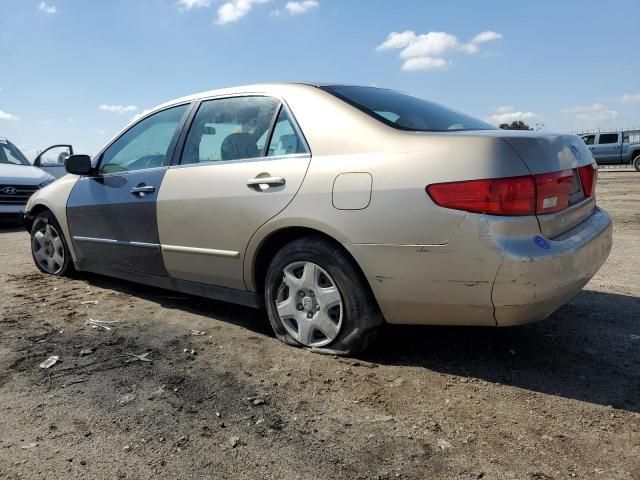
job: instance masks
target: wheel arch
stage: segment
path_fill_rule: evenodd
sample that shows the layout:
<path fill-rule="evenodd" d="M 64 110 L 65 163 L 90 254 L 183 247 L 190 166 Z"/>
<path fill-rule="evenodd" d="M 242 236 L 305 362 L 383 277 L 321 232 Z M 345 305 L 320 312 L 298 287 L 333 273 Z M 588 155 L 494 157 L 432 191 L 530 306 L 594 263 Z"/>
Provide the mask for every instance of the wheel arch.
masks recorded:
<path fill-rule="evenodd" d="M 268 268 L 275 254 L 286 244 L 298 239 L 306 237 L 320 237 L 332 243 L 338 247 L 354 265 L 361 277 L 362 282 L 368 288 L 372 298 L 375 299 L 371 286 L 364 272 L 358 262 L 344 244 L 333 235 L 314 227 L 300 226 L 284 226 L 284 227 L 272 230 L 262 238 L 260 242 L 254 248 L 250 259 L 246 256 L 246 266 L 250 267 L 245 269 L 245 282 L 249 290 L 253 290 L 261 293 L 264 288 L 264 284 Z"/>

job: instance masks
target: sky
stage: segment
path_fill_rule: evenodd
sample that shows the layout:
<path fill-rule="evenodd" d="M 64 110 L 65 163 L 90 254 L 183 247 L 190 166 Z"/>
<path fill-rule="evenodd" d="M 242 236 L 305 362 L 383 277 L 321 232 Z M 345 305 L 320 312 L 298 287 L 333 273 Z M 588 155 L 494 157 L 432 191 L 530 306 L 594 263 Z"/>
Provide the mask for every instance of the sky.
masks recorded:
<path fill-rule="evenodd" d="M 321 0 L 0 0 L 0 134 L 19 146 L 29 157 L 52 143 L 72 143 L 78 153 L 94 153 L 138 113 L 175 97 L 212 89 L 258 82 L 291 81 L 330 82 L 380 86 L 404 91 L 496 123 L 519 120 L 551 132 L 640 126 L 640 46 L 637 33 L 640 22 L 640 0 L 596 1 L 537 1 Z"/>

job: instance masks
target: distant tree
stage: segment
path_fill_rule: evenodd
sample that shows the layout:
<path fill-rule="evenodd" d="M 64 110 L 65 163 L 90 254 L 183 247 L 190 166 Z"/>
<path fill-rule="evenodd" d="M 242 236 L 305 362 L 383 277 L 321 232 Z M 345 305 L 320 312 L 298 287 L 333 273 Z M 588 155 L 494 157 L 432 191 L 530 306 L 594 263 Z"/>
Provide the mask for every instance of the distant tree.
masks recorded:
<path fill-rule="evenodd" d="M 534 130 L 528 125 L 521 120 L 517 120 L 510 123 L 511 124 L 505 123 L 499 124 L 499 128 L 506 130 Z"/>

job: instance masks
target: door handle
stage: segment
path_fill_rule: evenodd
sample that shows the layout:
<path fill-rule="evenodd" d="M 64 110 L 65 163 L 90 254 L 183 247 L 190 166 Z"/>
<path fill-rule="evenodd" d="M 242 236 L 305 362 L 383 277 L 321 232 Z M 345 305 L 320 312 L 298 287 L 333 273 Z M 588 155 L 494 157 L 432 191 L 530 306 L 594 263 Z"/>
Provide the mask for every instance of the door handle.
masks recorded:
<path fill-rule="evenodd" d="M 141 196 L 141 197 L 146 195 L 147 194 L 155 192 L 155 186 L 140 185 L 136 187 L 131 189 L 130 192 L 131 194 Z"/>
<path fill-rule="evenodd" d="M 271 186 L 280 186 L 285 185 L 286 181 L 284 177 L 257 177 L 247 181 L 247 186 L 253 187 L 257 187 L 265 184 Z"/>

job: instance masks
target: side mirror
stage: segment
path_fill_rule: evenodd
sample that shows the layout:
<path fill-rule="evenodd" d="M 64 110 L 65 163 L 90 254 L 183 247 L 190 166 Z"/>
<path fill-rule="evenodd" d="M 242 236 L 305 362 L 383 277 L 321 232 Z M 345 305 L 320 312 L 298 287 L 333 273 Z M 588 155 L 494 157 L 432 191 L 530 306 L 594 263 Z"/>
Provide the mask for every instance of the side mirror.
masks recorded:
<path fill-rule="evenodd" d="M 91 159 L 90 155 L 79 154 L 75 154 L 77 155 L 72 155 L 66 158 L 64 161 L 65 168 L 68 173 L 76 175 L 85 176 L 90 174 L 92 170 Z"/>

